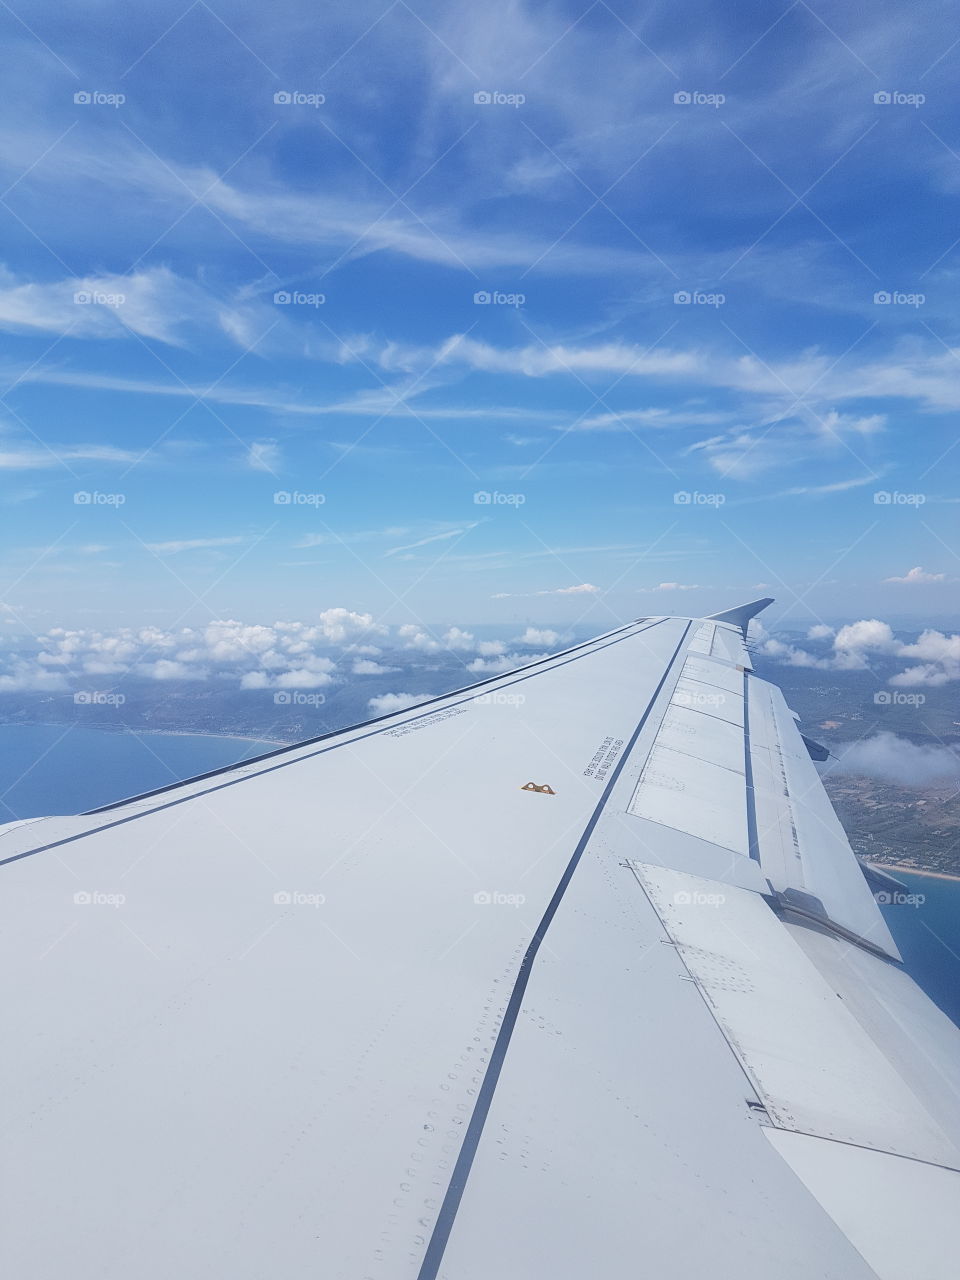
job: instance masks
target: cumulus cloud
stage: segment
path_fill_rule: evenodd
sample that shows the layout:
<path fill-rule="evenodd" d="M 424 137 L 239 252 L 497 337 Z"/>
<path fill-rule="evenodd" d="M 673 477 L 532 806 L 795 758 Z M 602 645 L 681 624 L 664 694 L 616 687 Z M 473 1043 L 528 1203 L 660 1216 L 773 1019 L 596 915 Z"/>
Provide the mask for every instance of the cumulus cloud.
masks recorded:
<path fill-rule="evenodd" d="M 862 619 L 841 627 L 833 637 L 832 650 L 820 656 L 758 630 L 756 649 L 759 654 L 787 665 L 834 670 L 867 669 L 875 656 L 915 659 L 916 663 L 890 677 L 887 683 L 894 687 L 938 686 L 960 679 L 960 634 L 949 635 L 934 629 L 925 630 L 914 642 L 905 642 L 895 635 L 889 623 L 876 619 Z M 820 625 L 810 628 L 807 639 L 820 640 L 828 638 L 832 633 L 830 628 Z"/>
<path fill-rule="evenodd" d="M 560 640 L 559 632 L 549 629 L 540 629 L 532 627 L 527 627 L 523 634 L 515 639 L 514 643 L 523 645 L 528 647 L 543 648 L 555 646 Z"/>
<path fill-rule="evenodd" d="M 835 632 L 833 628 L 825 624 L 815 624 L 808 629 L 807 634 L 807 639 L 815 641 L 834 637 Z"/>
<path fill-rule="evenodd" d="M 840 744 L 833 749 L 838 759 L 836 771 L 875 778 L 884 781 L 906 785 L 924 785 L 955 777 L 960 766 L 960 755 L 948 746 L 918 744 L 889 732 L 885 731 L 851 744 Z"/>
<path fill-rule="evenodd" d="M 11 670 L 0 675 L 0 692 L 12 693 L 31 692 L 55 692 L 67 689 L 67 683 L 62 673 L 42 669 L 25 662 L 19 661 L 14 663 Z"/>
<path fill-rule="evenodd" d="M 404 624 L 398 628 L 398 636 L 405 648 L 431 654 L 445 650 L 478 653 L 482 656 L 493 656 L 503 653 L 505 647 L 503 643 L 495 640 L 489 641 L 479 640 L 470 632 L 457 626 L 450 627 L 438 638 L 428 633 L 416 624 Z"/>
<path fill-rule="evenodd" d="M 69 680 L 91 675 L 129 675 L 157 681 L 194 680 L 216 677 L 235 680 L 244 689 L 315 688 L 332 683 L 341 655 L 331 656 L 330 650 L 349 652 L 361 663 L 360 650 L 374 648 L 356 643 L 366 635 L 388 635 L 388 628 L 375 622 L 372 616 L 340 608 L 330 608 L 311 623 L 279 621 L 269 625 L 244 623 L 234 619 L 218 619 L 202 627 L 166 631 L 158 627 L 122 628 L 109 633 L 90 629 L 53 628 L 40 638 L 36 653 L 8 658 L 0 672 L 0 690 L 65 689 Z M 368 661 L 372 674 L 388 670 Z"/>
<path fill-rule="evenodd" d="M 396 693 L 392 692 L 370 698 L 367 704 L 374 716 L 384 715 L 403 710 L 415 705 L 425 700 L 422 695 L 403 692 Z"/>
<path fill-rule="evenodd" d="M 390 666 L 386 666 L 367 658 L 361 658 L 354 661 L 352 671 L 354 675 L 365 675 L 365 676 L 386 674 L 398 670 L 398 668 Z"/>
<path fill-rule="evenodd" d="M 902 577 L 893 576 L 882 580 L 887 583 L 911 585 L 916 584 L 928 584 L 944 582 L 946 578 L 946 573 L 933 573 L 925 571 L 921 566 L 914 566 Z"/>
<path fill-rule="evenodd" d="M 467 670 L 473 673 L 482 674 L 498 673 L 514 669 L 528 659 L 523 658 L 519 655 L 506 653 L 501 655 L 487 658 L 479 657 L 470 662 L 467 666 Z"/>

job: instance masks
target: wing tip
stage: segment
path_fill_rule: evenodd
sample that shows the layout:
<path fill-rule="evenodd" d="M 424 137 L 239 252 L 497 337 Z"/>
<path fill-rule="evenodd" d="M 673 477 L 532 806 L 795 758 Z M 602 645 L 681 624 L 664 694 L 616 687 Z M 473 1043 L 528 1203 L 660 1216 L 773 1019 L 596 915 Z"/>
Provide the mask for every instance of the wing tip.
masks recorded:
<path fill-rule="evenodd" d="M 775 601 L 773 597 L 764 597 L 718 613 L 708 616 L 707 621 L 723 622 L 738 626 L 746 639 L 747 630 L 750 620 Z"/>

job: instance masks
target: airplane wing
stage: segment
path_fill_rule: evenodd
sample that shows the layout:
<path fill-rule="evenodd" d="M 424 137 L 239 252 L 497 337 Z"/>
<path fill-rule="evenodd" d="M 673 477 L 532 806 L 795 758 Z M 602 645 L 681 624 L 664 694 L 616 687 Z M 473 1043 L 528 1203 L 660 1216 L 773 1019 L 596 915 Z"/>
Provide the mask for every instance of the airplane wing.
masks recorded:
<path fill-rule="evenodd" d="M 943 1280 L 955 1274 L 953 1235 L 960 1205 L 960 1034 L 909 978 L 779 689 L 753 675 L 743 633 L 758 603 L 708 619 L 651 617 L 431 702 L 80 816 L 15 823 L 0 835 L 3 949 L 3 1257 L 7 1273 L 30 1280 L 323 1277 L 333 1280 L 575 1280 L 594 1275 L 862 1280 Z"/>

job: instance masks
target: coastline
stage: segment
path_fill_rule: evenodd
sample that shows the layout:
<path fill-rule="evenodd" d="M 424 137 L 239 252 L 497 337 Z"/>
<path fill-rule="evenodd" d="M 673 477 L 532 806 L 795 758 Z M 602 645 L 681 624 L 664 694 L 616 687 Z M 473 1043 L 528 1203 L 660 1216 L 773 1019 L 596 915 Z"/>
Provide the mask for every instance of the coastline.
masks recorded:
<path fill-rule="evenodd" d="M 899 864 L 885 863 L 869 863 L 881 871 L 896 872 L 956 882 L 960 882 L 960 874 L 955 874 L 923 869 L 917 867 Z"/>
<path fill-rule="evenodd" d="M 297 745 L 296 741 L 280 740 L 249 734 L 228 732 L 224 733 L 210 733 L 199 730 L 185 730 L 158 728 L 144 728 L 112 723 L 81 724 L 77 721 L 40 721 L 24 724 L 14 721 L 0 722 L 0 728 L 13 727 L 33 728 L 37 727 L 94 729 L 119 734 L 127 733 L 139 737 L 150 735 L 196 737 L 207 739 L 227 739 L 239 741 L 261 743 L 273 746 L 292 746 Z"/>

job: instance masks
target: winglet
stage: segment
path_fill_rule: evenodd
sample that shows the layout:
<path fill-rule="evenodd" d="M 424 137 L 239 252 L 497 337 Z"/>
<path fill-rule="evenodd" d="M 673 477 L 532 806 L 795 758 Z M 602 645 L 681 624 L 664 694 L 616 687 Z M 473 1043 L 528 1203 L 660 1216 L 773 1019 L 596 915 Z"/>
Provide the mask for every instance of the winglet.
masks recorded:
<path fill-rule="evenodd" d="M 729 623 L 740 627 L 744 637 L 746 639 L 748 625 L 750 620 L 773 602 L 773 598 L 768 598 L 759 599 L 720 613 L 708 616 L 707 620 L 711 621 Z"/>

